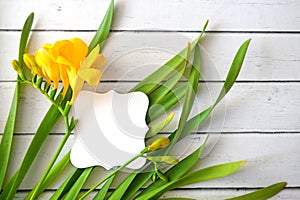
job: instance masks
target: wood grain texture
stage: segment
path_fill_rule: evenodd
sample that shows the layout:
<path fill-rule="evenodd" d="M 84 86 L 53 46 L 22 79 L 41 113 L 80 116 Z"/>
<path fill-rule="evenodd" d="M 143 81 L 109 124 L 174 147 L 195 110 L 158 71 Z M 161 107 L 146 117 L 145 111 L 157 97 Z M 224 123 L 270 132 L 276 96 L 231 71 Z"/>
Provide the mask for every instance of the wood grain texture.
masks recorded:
<path fill-rule="evenodd" d="M 255 190 L 249 189 L 190 189 L 188 190 L 175 190 L 167 193 L 162 196 L 162 198 L 180 197 L 193 198 L 203 200 L 218 200 L 245 194 L 253 191 Z M 279 194 L 273 197 L 272 200 L 293 200 L 297 199 L 300 195 L 300 194 L 299 190 L 291 189 L 285 189 Z M 41 197 L 41 199 L 49 199 L 52 195 L 55 192 L 51 191 L 46 191 Z M 22 200 L 26 196 L 27 192 L 23 191 L 25 192 L 19 192 L 15 197 L 16 200 Z M 97 192 L 93 192 L 90 197 L 88 195 L 87 199 L 92 199 L 92 198 L 96 193 Z"/>
<path fill-rule="evenodd" d="M 224 80 L 233 58 L 239 46 L 248 38 L 253 38 L 241 73 L 238 80 L 247 81 L 300 81 L 300 54 L 295 52 L 300 52 L 300 35 L 288 34 L 271 34 L 211 33 L 207 33 L 201 43 L 202 49 L 201 53 L 202 57 L 202 77 L 206 80 Z M 103 69 L 104 73 L 102 80 L 114 80 L 139 81 L 163 64 L 169 59 L 176 54 L 198 35 L 198 33 L 148 33 L 125 32 L 123 33 L 112 33 L 102 53 L 107 57 L 108 63 Z M 15 72 L 10 65 L 11 60 L 16 58 L 17 54 L 20 32 L 10 32 L 0 31 L 0 41 L 2 58 L 0 62 L 1 69 L 0 80 L 8 81 L 15 80 Z M 57 40 L 68 39 L 73 37 L 77 37 L 81 38 L 88 43 L 94 34 L 93 32 L 33 32 L 31 37 L 32 41 L 29 48 L 29 52 L 33 53 L 46 42 L 53 43 Z"/>
<path fill-rule="evenodd" d="M 201 132 L 205 131 L 243 132 L 300 132 L 300 118 L 298 117 L 300 104 L 300 83 L 271 83 L 236 83 L 232 90 L 221 104 L 217 107 L 211 120 L 207 120 L 199 130 Z M 49 102 L 29 85 L 22 88 L 21 100 L 17 120 L 16 133 L 34 133 L 40 121 L 50 106 Z M 192 116 L 203 110 L 212 104 L 220 90 L 222 83 L 200 83 L 198 96 L 192 112 Z M 0 133 L 3 132 L 5 122 L 14 88 L 14 83 L 6 82 L 0 83 L 0 95 L 3 101 L 0 105 L 2 111 L 0 127 Z M 134 83 L 115 82 L 117 83 L 103 83 L 99 85 L 98 92 L 105 92 L 111 89 L 121 92 L 125 92 L 135 85 Z M 175 117 L 166 131 L 172 131 L 176 127 L 176 123 L 180 114 L 180 107 L 174 107 Z M 62 121 L 53 131 L 55 133 L 64 133 L 64 125 Z M 95 88 L 85 88 L 91 90 L 95 90 Z M 26 117 L 28 115 L 32 116 L 30 118 Z"/>
<path fill-rule="evenodd" d="M 193 170 L 206 167 L 213 165 L 241 160 L 247 160 L 247 163 L 235 174 L 229 177 L 195 184 L 188 186 L 187 188 L 254 188 L 266 186 L 276 182 L 287 181 L 289 187 L 298 187 L 300 173 L 297 165 L 300 161 L 300 157 L 298 152 L 300 139 L 300 134 L 221 134 L 217 143 L 210 152 L 205 152 L 205 156 L 197 165 Z M 22 184 L 21 189 L 30 189 L 37 182 L 48 162 L 50 157 L 54 154 L 53 149 L 58 146 L 63 136 L 57 135 L 51 135 L 45 143 L 39 155 L 29 173 Z M 30 141 L 33 136 L 27 135 L 19 135 L 14 137 L 14 149 L 12 153 L 12 160 L 9 166 L 9 175 L 13 174 L 24 154 L 24 150 L 28 147 Z M 103 176 L 107 173 L 103 168 L 96 168 L 85 186 L 87 188 L 94 184 Z M 186 138 L 186 144 L 190 144 L 192 149 L 204 138 L 200 135 L 193 137 Z M 50 189 L 55 189 L 60 185 L 58 184 L 67 174 L 66 172 L 59 180 L 50 187 Z M 73 137 L 72 135 L 63 152 L 65 154 L 72 144 Z M 208 150 L 211 146 L 208 143 Z M 70 167 L 67 171 L 71 171 Z M 118 180 L 123 180 L 122 177 Z"/>
<path fill-rule="evenodd" d="M 299 15 L 300 6 L 299 1 L 289 0 L 285 1 L 279 0 L 242 0 L 234 1 L 230 0 L 220 1 L 193 0 L 189 1 L 171 0 L 132 0 L 128 1 L 120 0 L 116 2 L 115 22 L 114 20 L 113 30 L 169 30 L 192 31 L 201 29 L 202 25 L 206 19 L 211 19 L 211 25 L 209 30 L 226 31 L 299 31 L 300 27 Z M 51 29 L 60 30 L 96 30 L 104 14 L 110 0 L 74 1 L 70 0 L 64 1 L 54 0 L 46 2 L 42 4 L 36 0 L 32 0 L 24 2 L 14 1 L 1 1 L 0 5 L 1 9 L 1 14 L 0 29 L 20 29 L 25 19 L 30 12 L 36 12 L 38 19 L 34 28 L 47 30 Z"/>
<path fill-rule="evenodd" d="M 209 142 L 205 158 L 194 169 L 216 164 L 245 159 L 249 162 L 236 174 L 226 178 L 197 184 L 167 193 L 164 197 L 187 197 L 201 199 L 221 199 L 245 193 L 281 181 L 287 181 L 289 187 L 272 199 L 279 200 L 297 200 L 300 196 L 300 158 L 299 154 L 300 134 L 300 19 L 300 1 L 292 0 L 226 0 L 222 1 L 192 0 L 116 0 L 115 14 L 111 37 L 107 42 L 103 52 L 108 62 L 103 71 L 102 83 L 97 88 L 85 87 L 102 93 L 113 88 L 120 92 L 125 92 L 179 51 L 198 35 L 206 19 L 210 20 L 208 31 L 201 42 L 202 62 L 202 77 L 207 83 L 200 83 L 199 89 L 198 104 L 194 106 L 193 113 L 210 105 L 216 97 L 237 49 L 244 40 L 252 38 L 248 53 L 238 81 L 223 102 L 216 109 L 212 118 L 205 122 L 193 139 L 186 139 L 193 146 L 203 139 L 205 131 L 223 132 L 213 149 L 214 139 Z M 45 43 L 78 36 L 88 43 L 99 26 L 110 0 L 51 0 L 42 3 L 36 0 L 21 1 L 13 0 L 0 2 L 0 139 L 3 131 L 13 93 L 16 75 L 10 64 L 11 60 L 17 58 L 20 32 L 25 19 L 30 12 L 35 12 L 35 17 L 29 50 L 32 54 L 36 49 Z M 39 123 L 50 105 L 45 98 L 28 86 L 22 86 L 21 98 L 17 121 L 16 134 L 14 138 L 12 157 L 9 168 L 9 176 L 17 169 Z M 30 171 L 15 199 L 22 199 L 38 180 L 64 133 L 64 125 L 61 121 L 53 130 Z M 65 174 L 57 180 L 41 198 L 47 200 L 72 168 L 70 166 Z M 98 178 L 108 173 L 101 168 L 97 168 L 85 186 L 86 189 L 96 182 Z M 65 153 L 72 147 L 73 135 L 62 152 Z M 165 131 L 170 132 L 177 124 L 173 122 Z M 175 119 L 179 119 L 180 109 L 176 108 Z M 214 134 L 214 138 L 218 138 L 219 134 Z"/>

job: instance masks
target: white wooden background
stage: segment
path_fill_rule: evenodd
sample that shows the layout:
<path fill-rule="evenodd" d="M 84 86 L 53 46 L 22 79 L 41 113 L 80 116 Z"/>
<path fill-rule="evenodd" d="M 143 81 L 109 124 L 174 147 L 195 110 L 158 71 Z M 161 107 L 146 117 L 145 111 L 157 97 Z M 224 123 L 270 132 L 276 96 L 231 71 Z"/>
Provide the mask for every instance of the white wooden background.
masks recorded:
<path fill-rule="evenodd" d="M 204 158 L 199 167 L 244 159 L 249 160 L 238 173 L 229 177 L 194 185 L 168 193 L 164 197 L 181 196 L 202 199 L 219 199 L 241 194 L 281 181 L 288 181 L 287 188 L 273 199 L 300 199 L 300 193 L 300 38 L 300 0 L 227 0 L 223 1 L 191 0 L 118 0 L 116 4 L 112 36 L 122 33 L 124 39 L 114 46 L 108 42 L 104 52 L 109 61 L 117 54 L 121 54 L 131 47 L 134 38 L 139 46 L 143 46 L 143 40 L 138 39 L 149 36 L 154 38 L 158 34 L 168 39 L 176 30 L 191 40 L 197 35 L 206 19 L 210 20 L 206 36 L 201 44 L 209 53 L 220 75 L 218 76 L 204 68 L 207 79 L 212 81 L 213 86 L 221 85 L 236 50 L 245 39 L 252 38 L 244 66 L 236 84 L 225 100 L 226 106 L 221 106 L 214 114 L 223 113 L 226 108 L 226 115 L 220 139 L 214 149 Z M 8 1 L 0 0 L 0 9 L 0 134 L 2 134 L 15 84 L 15 73 L 10 66 L 10 60 L 17 57 L 18 42 L 21 28 L 25 19 L 30 12 L 34 11 L 36 15 L 30 50 L 34 50 L 44 43 L 72 37 L 80 37 L 89 42 L 100 22 L 108 5 L 109 0 L 52 0 L 43 2 L 35 0 L 21 1 L 14 0 Z M 23 87 L 12 154 L 13 160 L 8 168 L 11 175 L 16 170 L 41 118 L 49 107 L 49 103 L 35 91 L 28 87 Z M 47 163 L 64 132 L 63 125 L 58 125 L 54 130 L 40 153 L 35 165 L 31 170 L 16 198 L 22 198 L 38 179 Z M 112 87 L 114 82 L 123 78 L 122 74 L 131 69 L 111 64 L 114 69 L 105 71 L 103 86 L 107 89 Z M 154 68 L 147 68 L 125 78 L 127 82 L 119 83 L 119 89 L 124 91 L 151 72 Z M 148 51 L 140 53 L 143 59 L 155 59 L 157 63 L 163 64 L 170 56 Z M 89 187 L 104 171 L 99 168 L 85 187 Z M 179 50 L 185 43 L 178 44 L 175 39 L 166 41 L 175 45 L 173 51 Z M 41 199 L 47 199 L 51 193 L 59 185 L 57 181 Z M 124 65 L 129 66 L 136 61 L 128 59 Z M 65 152 L 70 148 L 72 141 L 71 137 Z M 211 128 L 220 128 L 212 122 Z"/>

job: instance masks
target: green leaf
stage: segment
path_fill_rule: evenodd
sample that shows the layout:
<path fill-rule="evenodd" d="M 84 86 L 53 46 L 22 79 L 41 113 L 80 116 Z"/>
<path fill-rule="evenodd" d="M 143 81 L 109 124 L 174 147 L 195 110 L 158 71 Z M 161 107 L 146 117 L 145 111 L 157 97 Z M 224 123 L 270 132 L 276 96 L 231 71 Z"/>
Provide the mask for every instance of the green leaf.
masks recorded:
<path fill-rule="evenodd" d="M 258 190 L 254 192 L 250 193 L 241 196 L 225 199 L 228 200 L 264 200 L 268 199 L 272 197 L 278 193 L 282 190 L 283 190 L 287 183 L 285 182 L 281 182 L 269 186 L 265 188 Z"/>
<path fill-rule="evenodd" d="M 193 117 L 192 119 L 188 120 L 183 130 L 179 139 L 183 138 L 184 137 L 190 133 L 198 127 L 204 122 L 215 107 L 230 90 L 237 78 L 243 63 L 249 44 L 251 40 L 249 39 L 248 39 L 241 45 L 235 56 L 228 73 L 226 79 L 220 92 L 218 97 L 213 105 L 209 107 L 205 110 Z M 174 136 L 175 131 L 170 137 L 171 140 Z"/>
<path fill-rule="evenodd" d="M 113 176 L 109 179 L 107 180 L 103 186 L 99 191 L 95 197 L 94 196 L 93 200 L 104 200 L 106 196 L 110 186 L 112 183 L 115 177 L 115 175 Z"/>
<path fill-rule="evenodd" d="M 74 184 L 85 170 L 88 170 L 86 169 L 82 169 L 76 168 L 67 178 L 55 192 L 51 197 L 50 200 L 53 200 L 62 199 L 65 194 L 69 191 Z"/>
<path fill-rule="evenodd" d="M 166 79 L 170 74 L 174 72 L 186 59 L 185 60 L 185 55 L 187 55 L 188 48 L 184 48 L 180 53 L 176 55 L 155 71 L 144 79 L 144 80 L 140 82 L 129 91 L 139 91 L 143 92 L 148 95 L 159 85 L 159 83 Z M 202 37 L 208 24 L 207 20 L 200 35 L 195 39 L 191 45 L 191 50 L 193 50 L 196 45 Z"/>
<path fill-rule="evenodd" d="M 60 113 L 55 106 L 51 106 L 50 110 L 48 111 L 40 125 L 27 151 L 21 165 L 19 169 L 16 173 L 16 178 L 10 188 L 6 187 L 5 187 L 3 192 L 0 196 L 0 199 L 12 199 L 17 190 L 26 174 L 30 167 L 33 161 L 34 161 L 39 150 L 46 139 L 53 126 L 58 120 L 60 116 Z"/>
<path fill-rule="evenodd" d="M 88 167 L 90 168 L 86 168 L 82 174 L 80 176 L 68 193 L 66 194 L 65 199 L 73 199 L 77 197 L 82 187 L 86 181 L 90 174 L 94 168 L 95 167 Z"/>
<path fill-rule="evenodd" d="M 176 87 L 166 95 L 165 95 L 163 99 L 161 99 L 158 103 L 153 105 L 149 107 L 146 118 L 147 124 L 154 120 L 161 115 L 166 112 L 176 104 L 177 104 L 180 99 L 184 96 L 186 88 L 186 84 L 180 84 L 180 85 Z"/>
<path fill-rule="evenodd" d="M 157 120 L 148 124 L 149 129 L 146 135 L 146 138 L 148 138 L 152 137 L 156 135 L 162 130 L 169 125 L 172 120 L 174 116 L 174 112 L 171 113 L 167 116 L 164 118 L 160 120 Z"/>
<path fill-rule="evenodd" d="M 235 82 L 239 74 L 241 68 L 250 43 L 251 39 L 249 39 L 245 41 L 240 47 L 234 58 L 227 76 L 222 89 L 215 103 L 215 105 L 219 103 L 221 100 L 228 92 L 231 88 Z"/>
<path fill-rule="evenodd" d="M 38 191 L 36 191 L 36 196 L 40 195 L 57 177 L 62 173 L 65 168 L 70 162 L 70 152 L 69 152 L 55 165 L 47 176 L 46 178 L 40 186 Z M 30 199 L 33 194 L 35 188 L 26 196 L 25 200 L 28 199 Z"/>
<path fill-rule="evenodd" d="M 44 117 L 40 125 L 39 126 L 37 131 L 32 140 L 19 169 L 15 174 L 13 179 L 11 179 L 8 185 L 4 189 L 1 195 L 0 194 L 0 199 L 12 199 L 17 190 L 32 164 L 36 157 L 39 151 L 49 134 L 51 130 L 54 125 L 59 119 L 61 115 L 58 109 L 53 105 L 52 105 Z M 65 105 L 66 101 L 70 99 L 71 95 L 71 91 L 69 89 L 63 102 L 63 105 Z"/>
<path fill-rule="evenodd" d="M 24 65 L 23 56 L 26 51 L 27 44 L 29 36 L 33 22 L 34 18 L 34 13 L 31 13 L 27 18 L 25 22 L 23 27 L 21 36 L 20 41 L 19 48 L 19 52 L 18 56 L 19 66 L 22 70 L 24 69 Z"/>
<path fill-rule="evenodd" d="M 194 55 L 194 61 L 190 72 L 190 76 L 188 79 L 188 83 L 186 88 L 186 92 L 184 98 L 181 115 L 179 120 L 179 124 L 177 129 L 175 132 L 171 142 L 167 148 L 167 152 L 171 150 L 177 142 L 180 137 L 180 136 L 188 118 L 193 105 L 194 101 L 198 88 L 198 83 L 200 76 L 200 50 L 198 45 L 196 45 Z"/>
<path fill-rule="evenodd" d="M 186 67 L 186 65 L 184 65 L 179 71 L 175 70 L 174 74 L 165 82 L 164 82 L 157 88 L 151 93 L 150 93 L 148 97 L 149 97 L 150 105 L 152 105 L 160 101 L 165 95 L 169 93 L 182 77 L 185 71 Z M 186 61 L 190 58 L 188 57 L 187 56 Z"/>
<path fill-rule="evenodd" d="M 14 95 L 12 100 L 11 107 L 9 112 L 8 119 L 7 119 L 4 131 L 1 141 L 0 148 L 1 155 L 0 160 L 1 165 L 0 172 L 0 191 L 2 188 L 5 177 L 11 150 L 12 143 L 14 130 L 15 126 L 16 117 L 18 106 L 19 97 L 20 89 L 20 83 L 18 82 L 16 83 Z M 18 62 L 22 72 L 21 76 L 24 76 L 23 71 L 23 67 L 24 63 L 23 58 L 23 54 L 25 53 L 28 40 L 32 25 L 34 19 L 34 15 L 32 12 L 27 18 L 24 24 L 21 35 L 19 49 Z"/>
<path fill-rule="evenodd" d="M 15 128 L 16 116 L 18 107 L 20 88 L 20 84 L 21 83 L 17 82 L 15 88 L 14 95 L 12 100 L 10 109 L 6 123 L 3 135 L 2 136 L 0 147 L 0 154 L 1 152 L 0 161 L 1 165 L 0 170 L 0 191 L 2 188 L 3 182 L 4 182 L 7 169 L 11 150 L 13 138 L 14 128 Z"/>
<path fill-rule="evenodd" d="M 238 170 L 245 162 L 246 161 L 237 161 L 239 162 L 234 162 L 218 165 L 213 166 L 196 171 L 186 175 L 183 177 L 165 184 L 162 187 L 158 188 L 136 198 L 136 200 L 151 199 L 156 199 L 164 193 L 173 189 L 192 184 L 200 182 L 219 178 L 224 177 L 230 175 Z"/>
<path fill-rule="evenodd" d="M 109 197 L 108 199 L 110 200 L 121 199 L 124 194 L 126 191 L 126 190 L 129 186 L 135 177 L 136 177 L 137 173 L 131 173 L 117 188 Z"/>
<path fill-rule="evenodd" d="M 99 44 L 100 44 L 101 48 L 101 50 L 103 46 L 106 39 L 108 38 L 110 31 L 112 23 L 114 11 L 114 0 L 111 0 L 110 4 L 106 13 L 97 31 L 89 45 L 89 52 L 93 49 Z"/>
<path fill-rule="evenodd" d="M 139 189 L 141 188 L 149 181 L 153 174 L 153 171 L 147 171 L 149 172 L 144 172 L 138 173 L 134 180 L 131 183 L 127 189 L 125 193 L 122 197 L 122 200 L 129 200 L 137 194 Z"/>
<path fill-rule="evenodd" d="M 206 140 L 205 143 L 202 145 L 196 150 L 191 154 L 185 158 L 176 165 L 174 166 L 165 173 L 166 176 L 169 177 L 169 181 L 172 181 L 176 180 L 184 175 L 197 163 L 200 156 L 203 151 L 204 148 L 206 143 Z M 156 180 L 158 181 L 154 182 L 145 189 L 143 191 L 140 195 L 142 195 L 161 187 L 166 184 L 165 183 L 165 182 L 161 180 Z"/>

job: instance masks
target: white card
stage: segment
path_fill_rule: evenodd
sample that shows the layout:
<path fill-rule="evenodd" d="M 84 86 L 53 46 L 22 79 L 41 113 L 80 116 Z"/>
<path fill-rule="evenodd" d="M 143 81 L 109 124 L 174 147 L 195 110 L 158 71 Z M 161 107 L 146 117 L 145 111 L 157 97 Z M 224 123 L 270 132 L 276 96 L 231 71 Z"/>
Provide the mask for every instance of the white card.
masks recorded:
<path fill-rule="evenodd" d="M 104 94 L 101 94 L 89 91 L 81 91 L 77 97 L 74 105 L 75 117 L 78 121 L 75 130 L 75 136 L 70 158 L 73 165 L 78 168 L 84 168 L 94 166 L 102 166 L 107 169 L 122 165 L 145 148 L 145 144 L 144 139 L 148 129 L 145 118 L 149 102 L 147 95 L 141 92 L 133 92 L 125 94 L 119 94 L 112 90 Z M 142 167 L 145 163 L 145 158 L 139 158 L 126 167 L 136 169 L 137 169 Z"/>

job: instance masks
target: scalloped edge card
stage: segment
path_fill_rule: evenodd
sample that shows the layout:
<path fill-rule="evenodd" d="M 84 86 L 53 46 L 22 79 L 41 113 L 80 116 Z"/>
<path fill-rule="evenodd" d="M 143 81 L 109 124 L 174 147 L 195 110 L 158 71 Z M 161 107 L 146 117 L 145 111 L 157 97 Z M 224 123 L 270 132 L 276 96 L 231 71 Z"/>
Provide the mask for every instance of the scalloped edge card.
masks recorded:
<path fill-rule="evenodd" d="M 78 120 L 74 133 L 74 142 L 71 151 L 70 159 L 72 164 L 78 168 L 85 168 L 93 166 L 101 166 L 108 170 L 121 165 L 133 157 L 145 148 L 145 144 L 144 139 L 146 134 L 149 129 L 145 121 L 147 111 L 149 102 L 147 95 L 141 92 L 133 92 L 125 94 L 120 94 L 112 90 L 102 94 L 89 91 L 81 91 L 76 99 L 74 105 L 75 115 Z M 146 161 L 144 158 L 139 158 L 127 166 L 128 168 L 137 169 L 142 168 Z"/>

